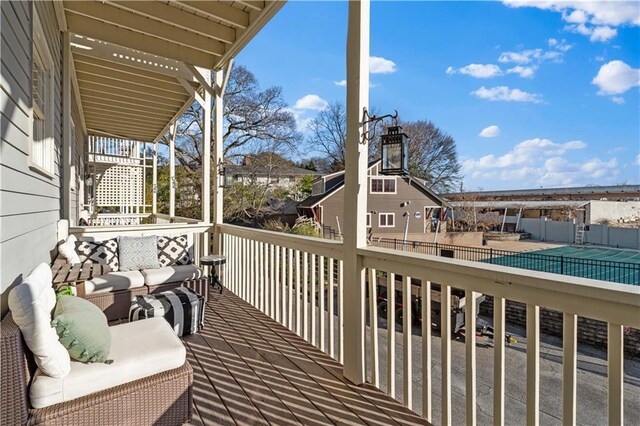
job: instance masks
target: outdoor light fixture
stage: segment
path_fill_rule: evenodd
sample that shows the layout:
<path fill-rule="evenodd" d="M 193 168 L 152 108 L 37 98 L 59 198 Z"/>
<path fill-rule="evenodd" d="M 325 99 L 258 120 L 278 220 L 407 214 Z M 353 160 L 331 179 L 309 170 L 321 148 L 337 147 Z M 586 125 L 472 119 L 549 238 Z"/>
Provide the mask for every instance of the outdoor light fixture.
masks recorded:
<path fill-rule="evenodd" d="M 362 143 L 370 142 L 374 138 L 376 126 L 386 118 L 392 119 L 392 125 L 387 128 L 387 134 L 381 135 L 381 150 L 382 164 L 380 173 L 384 175 L 407 175 L 409 171 L 408 146 L 409 139 L 407 135 L 402 132 L 402 128 L 398 124 L 398 112 L 381 116 L 369 115 L 368 110 L 364 107 L 363 114 L 362 126 L 369 125 L 362 134 Z"/>
<path fill-rule="evenodd" d="M 381 145 L 382 161 L 381 174 L 388 175 L 407 175 L 409 171 L 408 144 L 409 139 L 400 126 L 395 125 L 387 128 L 387 134 L 381 136 Z"/>
<path fill-rule="evenodd" d="M 227 184 L 226 173 L 226 167 L 224 167 L 223 161 L 219 159 L 218 166 L 218 187 L 221 188 L 227 188 L 230 186 Z"/>

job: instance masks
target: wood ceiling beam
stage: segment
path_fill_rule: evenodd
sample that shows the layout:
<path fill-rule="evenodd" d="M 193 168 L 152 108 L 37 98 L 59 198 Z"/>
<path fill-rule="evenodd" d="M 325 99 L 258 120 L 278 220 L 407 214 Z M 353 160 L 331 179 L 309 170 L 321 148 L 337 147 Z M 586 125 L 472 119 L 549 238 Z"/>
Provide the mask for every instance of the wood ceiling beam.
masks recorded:
<path fill-rule="evenodd" d="M 219 41 L 159 21 L 135 14 L 117 7 L 96 1 L 69 1 L 65 3 L 66 12 L 75 14 L 100 21 L 111 25 L 128 29 L 145 35 L 154 37 L 213 55 L 220 56 L 225 52 L 225 44 Z"/>
<path fill-rule="evenodd" d="M 174 78 L 181 77 L 191 81 L 195 81 L 189 71 L 183 66 L 181 62 L 161 56 L 139 51 L 135 51 L 129 48 L 106 42 L 93 39 L 78 34 L 74 34 L 71 40 L 73 55 L 81 55 L 124 66 L 142 70 Z"/>
<path fill-rule="evenodd" d="M 193 10 L 207 15 L 214 19 L 218 20 L 225 24 L 241 29 L 246 29 L 249 25 L 249 14 L 239 9 L 237 9 L 220 1 L 211 2 L 197 1 L 182 1 L 172 1 L 172 2 L 189 8 Z"/>
<path fill-rule="evenodd" d="M 103 129 L 111 129 L 110 131 L 114 133 L 123 133 L 116 129 L 125 129 L 129 131 L 144 133 L 151 133 L 155 134 L 161 126 L 156 127 L 147 125 L 147 126 L 133 124 L 133 123 L 130 124 L 121 120 L 108 119 L 100 117 L 87 117 L 87 123 L 89 127 L 99 127 Z"/>
<path fill-rule="evenodd" d="M 82 89 L 87 88 L 96 92 L 100 92 L 108 94 L 115 94 L 126 97 L 136 99 L 141 97 L 141 93 L 135 90 L 131 90 L 121 86 L 113 86 L 93 81 L 84 81 L 79 79 L 78 82 L 82 94 Z M 168 97 L 155 95 L 148 93 L 142 95 L 149 101 L 160 103 L 169 106 L 182 103 L 189 97 L 187 96 L 177 97 L 168 100 Z"/>
<path fill-rule="evenodd" d="M 110 111 L 107 115 L 103 112 L 87 112 L 85 114 L 89 120 L 99 120 L 105 122 L 109 122 L 131 126 L 142 128 L 149 130 L 156 130 L 164 126 L 165 122 L 164 120 L 151 120 L 141 115 L 136 116 L 132 114 L 120 115 L 111 114 Z"/>
<path fill-rule="evenodd" d="M 101 74 L 97 74 L 83 70 L 78 68 L 76 73 L 77 75 L 78 81 L 90 82 L 116 88 L 119 88 L 138 93 L 145 96 L 151 95 L 168 98 L 166 99 L 184 100 L 185 91 L 182 87 L 176 86 L 177 90 L 161 88 L 157 86 L 151 86 L 132 81 L 128 81 Z"/>
<path fill-rule="evenodd" d="M 171 112 L 175 111 L 177 107 L 177 103 L 161 103 L 139 98 L 132 98 L 128 96 L 106 92 L 97 91 L 90 88 L 84 88 L 81 93 L 82 103 L 86 99 L 98 102 L 104 102 L 115 103 L 119 105 L 130 106 L 137 108 L 147 109 L 151 109 L 158 112 Z"/>
<path fill-rule="evenodd" d="M 161 139 L 166 133 L 169 129 L 172 123 L 176 122 L 195 101 L 192 96 L 176 113 L 173 117 L 165 126 L 159 133 L 157 133 L 153 140 L 155 142 Z"/>
<path fill-rule="evenodd" d="M 100 117 L 105 116 L 125 120 L 134 123 L 141 124 L 164 125 L 172 117 L 170 116 L 162 118 L 151 116 L 145 113 L 137 112 L 123 112 L 107 108 L 96 108 L 85 105 L 85 115 L 92 117 Z"/>
<path fill-rule="evenodd" d="M 82 103 L 90 102 L 101 105 L 112 105 L 118 107 L 123 107 L 141 109 L 153 111 L 159 114 L 172 113 L 176 110 L 175 105 L 171 106 L 166 106 L 158 105 L 154 102 L 148 101 L 137 101 L 127 97 L 121 96 L 107 96 L 102 93 L 97 93 L 86 89 L 82 94 Z"/>
<path fill-rule="evenodd" d="M 104 41 L 136 50 L 171 59 L 212 69 L 217 62 L 217 56 L 213 55 L 175 43 L 160 39 L 147 35 L 139 33 L 94 19 L 71 13 L 67 13 L 67 24 L 71 32 Z"/>
<path fill-rule="evenodd" d="M 83 102 L 85 108 L 90 108 L 96 110 L 113 110 L 119 112 L 131 114 L 135 114 L 140 113 L 141 109 L 134 106 L 128 105 L 130 106 L 117 105 L 113 103 L 102 102 L 96 102 L 92 100 L 88 99 L 84 99 Z M 157 111 L 148 109 L 144 109 L 144 116 L 150 116 L 161 119 L 167 120 L 172 117 L 172 112 L 166 112 L 162 113 Z"/>
<path fill-rule="evenodd" d="M 215 39 L 228 44 L 232 44 L 236 38 L 236 29 L 210 20 L 181 9 L 160 2 L 144 1 L 108 1 L 108 3 L 113 5 L 168 24 L 173 25 L 192 32 Z"/>
<path fill-rule="evenodd" d="M 149 83 L 156 81 L 163 83 L 175 84 L 175 77 L 159 73 L 146 70 L 138 67 L 111 61 L 100 58 L 82 54 L 83 53 L 74 53 L 74 62 L 77 64 L 81 63 L 93 67 L 100 67 L 110 74 L 113 70 L 119 73 L 145 78 Z"/>
<path fill-rule="evenodd" d="M 235 0 L 235 2 L 251 9 L 257 11 L 261 11 L 264 7 L 264 1 L 254 0 Z"/>

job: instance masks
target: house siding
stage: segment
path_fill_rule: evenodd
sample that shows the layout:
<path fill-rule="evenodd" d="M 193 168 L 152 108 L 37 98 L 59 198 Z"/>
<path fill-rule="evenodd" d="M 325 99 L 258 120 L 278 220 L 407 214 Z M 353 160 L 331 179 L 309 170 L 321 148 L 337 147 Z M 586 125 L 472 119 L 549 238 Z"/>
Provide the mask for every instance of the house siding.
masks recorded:
<path fill-rule="evenodd" d="M 61 217 L 61 193 L 62 89 L 62 37 L 56 20 L 53 4 L 49 2 L 30 2 L 0 1 L 2 34 L 0 47 L 1 53 L 0 79 L 2 100 L 1 122 L 0 169 L 0 266 L 1 304 L 2 316 L 6 312 L 8 291 L 41 262 L 51 262 L 51 252 L 57 244 L 57 223 Z M 32 31 L 34 12 L 39 16 L 53 61 L 54 109 L 54 174 L 51 179 L 29 168 L 29 142 L 30 138 Z"/>
<path fill-rule="evenodd" d="M 376 213 L 371 214 L 371 231 L 374 235 L 389 233 L 395 234 L 404 232 L 406 220 L 403 214 L 408 211 L 410 215 L 408 233 L 424 233 L 424 221 L 425 207 L 435 207 L 440 206 L 439 202 L 409 183 L 408 179 L 396 177 L 396 193 L 370 194 L 370 176 L 367 183 L 367 212 L 387 213 L 395 213 L 394 227 L 378 227 L 379 217 Z M 342 232 L 344 224 L 344 192 L 342 187 L 319 204 L 322 206 L 323 217 L 321 222 L 338 232 L 338 219 Z M 405 202 L 409 202 L 408 207 L 400 207 Z M 420 219 L 414 216 L 416 212 L 420 212 Z"/>

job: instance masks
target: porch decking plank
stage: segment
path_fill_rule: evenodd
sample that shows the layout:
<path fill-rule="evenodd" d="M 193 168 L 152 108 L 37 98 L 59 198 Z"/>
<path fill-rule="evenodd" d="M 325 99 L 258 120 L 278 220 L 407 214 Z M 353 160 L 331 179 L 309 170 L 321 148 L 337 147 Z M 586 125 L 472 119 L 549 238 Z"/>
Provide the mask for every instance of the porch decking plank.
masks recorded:
<path fill-rule="evenodd" d="M 298 336 L 230 292 L 226 290 L 223 295 L 212 294 L 205 310 L 205 328 L 198 334 L 183 338 L 187 348 L 187 357 L 194 370 L 194 416 L 192 424 L 279 424 L 370 424 L 374 425 L 403 424 L 427 424 L 424 420 L 370 385 L 356 386 L 344 379 L 340 364 Z"/>
<path fill-rule="evenodd" d="M 318 387 L 318 384 L 276 349 L 270 346 L 260 337 L 250 330 L 246 330 L 249 326 L 243 321 L 227 325 L 237 333 L 236 339 L 245 339 L 251 346 L 256 355 L 260 357 L 261 363 L 260 367 L 252 366 L 256 374 L 267 374 L 274 385 L 274 390 L 285 403 L 295 403 L 294 415 L 304 424 L 332 424 L 336 423 L 349 424 L 362 424 L 363 422 L 329 393 L 322 388 Z M 224 320 L 224 316 L 220 316 L 218 321 L 214 320 L 214 326 L 218 327 Z M 274 384 L 277 379 L 278 385 Z"/>

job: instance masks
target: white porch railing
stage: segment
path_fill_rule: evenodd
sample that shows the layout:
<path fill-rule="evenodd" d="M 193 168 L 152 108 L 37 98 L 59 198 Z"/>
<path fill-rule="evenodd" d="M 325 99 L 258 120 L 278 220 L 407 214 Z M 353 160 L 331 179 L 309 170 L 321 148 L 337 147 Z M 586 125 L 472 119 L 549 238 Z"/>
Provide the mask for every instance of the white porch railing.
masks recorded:
<path fill-rule="evenodd" d="M 413 391 L 421 393 L 422 417 L 432 422 L 432 403 L 431 282 L 441 285 L 441 306 L 451 306 L 451 287 L 464 290 L 466 300 L 474 300 L 478 293 L 494 296 L 493 412 L 494 424 L 505 424 L 505 300 L 518 301 L 527 304 L 526 405 L 526 424 L 538 424 L 540 412 L 540 306 L 559 311 L 564 315 L 562 374 L 562 420 L 564 424 L 576 424 L 577 316 L 600 320 L 608 323 L 608 358 L 607 362 L 608 390 L 608 424 L 621 424 L 623 417 L 623 326 L 640 328 L 640 287 L 538 272 L 373 247 L 359 249 L 358 253 L 367 272 L 367 283 L 342 283 L 342 244 L 338 242 L 219 224 L 223 251 L 228 260 L 225 271 L 225 285 L 233 292 L 338 360 L 343 361 L 343 330 L 353 324 L 344 324 L 342 294 L 345 285 L 367 285 L 369 298 L 369 338 L 361 366 L 367 366 L 368 380 L 412 409 Z M 394 309 L 387 309 L 387 355 L 381 358 L 378 335 L 383 332 L 377 328 L 376 281 L 378 276 L 386 275 L 390 282 L 395 282 L 394 274 L 402 275 L 402 367 L 402 395 L 395 396 L 396 349 Z M 421 387 L 417 390 L 412 377 L 411 323 L 411 277 L 421 280 L 420 292 L 422 325 Z M 466 423 L 475 425 L 477 408 L 476 381 L 476 333 L 467 332 L 465 345 Z M 440 425 L 452 424 L 451 338 L 441 338 L 441 360 Z M 452 336 L 452 327 L 449 309 L 441 309 L 441 336 Z M 466 330 L 475 330 L 476 307 L 474 303 L 466 303 Z M 385 387 L 381 385 L 380 358 L 386 359 Z M 388 306 L 395 306 L 394 292 L 389 292 Z"/>
<path fill-rule="evenodd" d="M 108 163 L 140 164 L 145 157 L 144 146 L 144 142 L 96 136 L 88 136 L 88 159 L 89 163 L 95 162 Z"/>
<path fill-rule="evenodd" d="M 149 213 L 142 213 L 138 214 L 134 213 L 129 214 L 129 213 L 100 213 L 91 219 L 91 226 L 122 226 L 139 225 L 143 219 L 149 216 Z"/>

